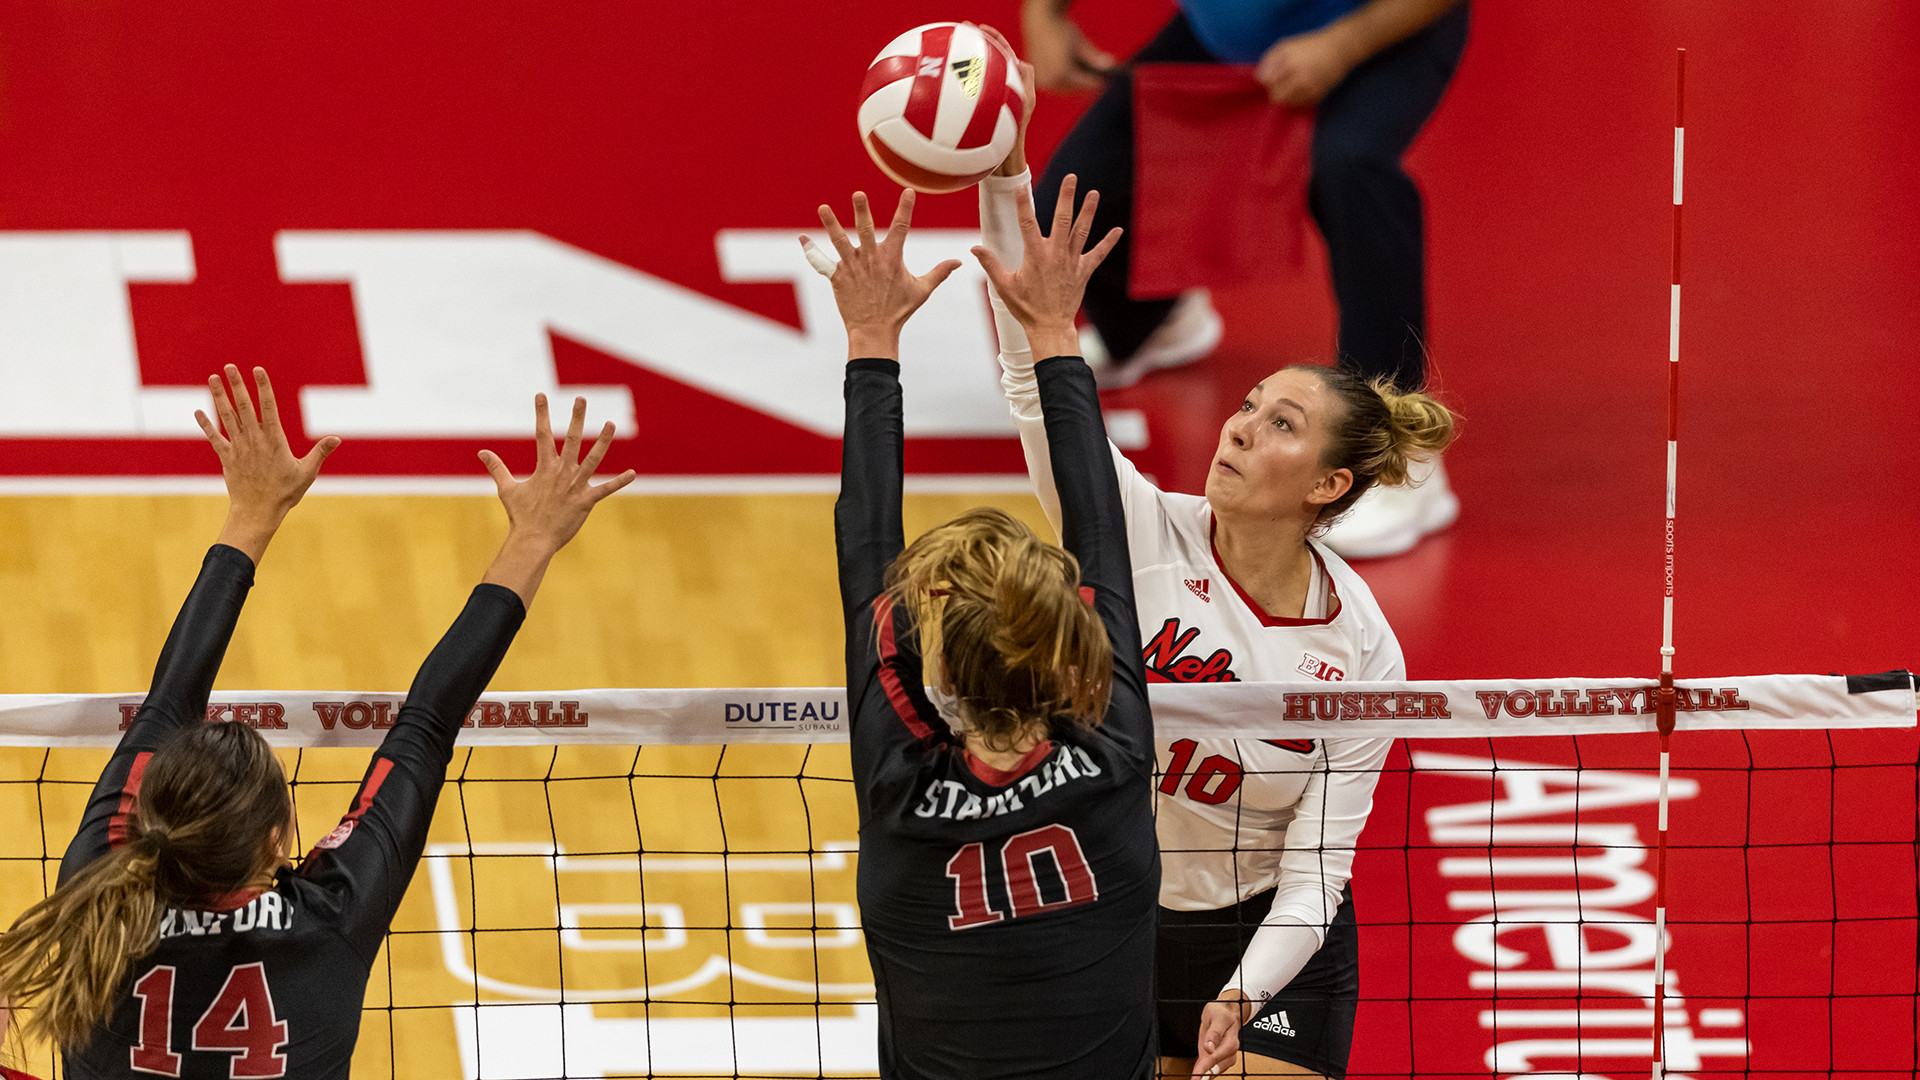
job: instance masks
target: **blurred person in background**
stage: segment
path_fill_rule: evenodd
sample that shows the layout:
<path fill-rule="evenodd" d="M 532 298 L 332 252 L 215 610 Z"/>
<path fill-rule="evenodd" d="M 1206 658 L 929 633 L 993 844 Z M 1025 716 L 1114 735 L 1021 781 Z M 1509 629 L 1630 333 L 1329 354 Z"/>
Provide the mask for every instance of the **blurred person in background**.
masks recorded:
<path fill-rule="evenodd" d="M 1063 92 L 1103 90 L 1048 161 L 1033 196 L 1044 204 L 1055 197 L 1062 177 L 1071 172 L 1104 195 L 1095 229 L 1128 226 L 1153 207 L 1134 207 L 1134 111 L 1130 65 L 1139 63 L 1254 64 L 1254 74 L 1275 103 L 1316 110 L 1306 202 L 1326 245 L 1339 318 L 1338 364 L 1368 381 L 1384 376 L 1405 393 L 1425 386 L 1424 237 L 1420 194 L 1400 163 L 1402 155 L 1437 106 L 1466 46 L 1469 5 L 1461 0 L 1181 0 L 1173 19 L 1124 65 L 1089 41 L 1069 15 L 1068 0 L 1023 0 L 1025 51 L 1041 88 Z M 1088 284 L 1083 310 L 1089 322 L 1082 349 L 1106 389 L 1130 385 L 1152 370 L 1196 361 L 1217 347 L 1223 327 L 1205 289 L 1191 289 L 1172 299 L 1134 299 L 1127 291 L 1132 244 L 1125 238 Z M 1330 547 L 1347 558 L 1379 557 L 1404 552 L 1457 518 L 1458 504 L 1437 458 L 1418 465 L 1408 487 L 1376 487 L 1323 537 Z"/>

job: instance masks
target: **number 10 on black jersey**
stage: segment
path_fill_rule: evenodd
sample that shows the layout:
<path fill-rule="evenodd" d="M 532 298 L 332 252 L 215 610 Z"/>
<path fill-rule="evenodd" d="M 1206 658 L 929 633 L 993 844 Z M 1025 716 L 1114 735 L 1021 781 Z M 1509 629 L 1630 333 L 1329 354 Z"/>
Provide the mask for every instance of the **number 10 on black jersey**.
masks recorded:
<path fill-rule="evenodd" d="M 1099 895 L 1097 881 L 1072 828 L 1056 823 L 1013 835 L 998 845 L 999 880 L 1012 912 L 995 909 L 989 898 L 988 861 L 984 844 L 978 841 L 962 846 L 946 864 L 946 876 L 954 882 L 956 910 L 948 919 L 950 929 L 957 931 L 1096 901 Z M 1050 900 L 1043 895 L 1043 885 L 1051 887 L 1044 890 L 1059 898 Z"/>

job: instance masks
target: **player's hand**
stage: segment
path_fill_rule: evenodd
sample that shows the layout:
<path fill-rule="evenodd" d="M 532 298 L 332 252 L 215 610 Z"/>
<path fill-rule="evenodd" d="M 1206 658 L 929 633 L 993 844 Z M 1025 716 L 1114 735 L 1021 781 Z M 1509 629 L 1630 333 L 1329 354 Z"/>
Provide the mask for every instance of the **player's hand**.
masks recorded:
<path fill-rule="evenodd" d="M 849 340 L 849 359 L 868 357 L 898 358 L 898 337 L 905 323 L 933 292 L 960 264 L 958 260 L 945 260 L 920 277 L 907 271 L 902 252 L 910 226 L 916 195 L 912 189 L 903 189 L 890 227 L 884 238 L 876 237 L 870 206 L 863 191 L 853 194 L 854 219 L 859 242 L 856 248 L 829 205 L 818 206 L 819 217 L 840 260 L 828 273 Z M 821 267 L 817 244 L 804 234 L 799 241 L 816 268 Z"/>
<path fill-rule="evenodd" d="M 1298 107 L 1310 106 L 1318 102 L 1347 76 L 1356 62 L 1347 53 L 1335 35 L 1323 29 L 1281 39 L 1269 48 L 1259 61 L 1255 74 L 1275 103 Z"/>
<path fill-rule="evenodd" d="M 1208 1003 L 1203 1009 L 1197 1041 L 1199 1052 L 1192 1080 L 1206 1080 L 1234 1064 L 1239 1050 L 1238 1031 L 1249 1019 L 1250 1003 L 1240 991 L 1232 990 L 1223 995 L 1222 999 Z"/>
<path fill-rule="evenodd" d="M 218 425 L 204 411 L 196 410 L 195 417 L 220 460 L 229 499 L 229 514 L 218 541 L 244 551 L 257 565 L 277 528 L 314 482 L 324 461 L 342 442 L 330 435 L 318 441 L 303 458 L 294 458 L 280 419 L 273 389 L 264 368 L 254 367 L 252 372 L 259 396 L 257 411 L 238 366 L 228 364 L 221 375 L 209 376 L 208 384 Z"/>
<path fill-rule="evenodd" d="M 480 459 L 495 482 L 498 494 L 509 518 L 510 532 L 558 551 L 579 531 L 595 504 L 632 482 L 636 474 L 630 469 L 599 485 L 590 479 L 610 448 L 616 425 L 607 421 L 583 459 L 580 454 L 586 411 L 586 399 L 576 397 L 563 446 L 556 452 L 545 394 L 535 394 L 535 427 L 536 469 L 526 480 L 516 480 L 500 458 L 490 450 L 480 450 Z"/>
<path fill-rule="evenodd" d="M 1035 91 L 1035 67 L 1030 63 L 1020 58 L 1004 36 L 995 28 L 983 24 L 978 26 L 983 34 L 1006 49 L 1009 54 L 1015 56 L 1018 74 L 1026 90 L 1023 112 L 1020 118 L 1015 141 L 1008 155 L 994 171 L 996 176 L 1017 176 L 1027 171 L 1026 151 L 1026 135 L 1033 112 L 1037 95 Z"/>
<path fill-rule="evenodd" d="M 1033 63 L 1038 86 L 1053 91 L 1070 93 L 1098 89 L 1117 62 L 1112 55 L 1094 46 L 1052 0 L 1027 0 L 1022 9 L 1022 26 L 1027 56 Z"/>
<path fill-rule="evenodd" d="M 1042 235 L 1029 197 L 1017 199 L 1024 252 L 1021 268 L 1011 273 L 981 245 L 972 249 L 997 293 L 1026 330 L 1035 357 L 1080 354 L 1075 320 L 1088 278 L 1117 243 L 1123 231 L 1116 227 L 1090 250 L 1085 250 L 1098 204 L 1098 193 L 1089 190 L 1076 217 L 1072 209 L 1077 178 L 1070 173 L 1062 182 L 1049 235 Z"/>
<path fill-rule="evenodd" d="M 529 607 L 553 555 L 578 533 L 596 503 L 634 481 L 636 473 L 629 469 L 599 485 L 590 480 L 610 447 L 616 426 L 607 422 L 583 459 L 580 454 L 586 409 L 585 398 L 576 398 L 564 444 L 556 453 L 545 394 L 535 394 L 536 467 L 526 480 L 516 480 L 498 456 L 489 450 L 480 451 L 480 458 L 494 482 L 510 522 L 508 536 L 482 581 L 512 588 Z"/>

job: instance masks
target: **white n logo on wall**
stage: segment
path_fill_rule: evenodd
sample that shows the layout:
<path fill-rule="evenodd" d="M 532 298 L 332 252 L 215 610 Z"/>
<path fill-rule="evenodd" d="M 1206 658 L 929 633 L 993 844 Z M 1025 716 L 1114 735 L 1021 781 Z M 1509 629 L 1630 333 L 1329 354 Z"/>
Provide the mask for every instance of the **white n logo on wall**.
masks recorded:
<path fill-rule="evenodd" d="M 801 330 L 538 233 L 520 230 L 374 231 L 282 231 L 273 240 L 281 279 L 290 283 L 344 282 L 351 286 L 367 379 L 364 387 L 306 387 L 300 401 L 308 430 L 365 436 L 429 438 L 520 435 L 530 394 L 588 397 L 591 415 L 613 418 L 624 435 L 636 430 L 636 403 L 626 385 L 559 386 L 549 335 L 555 334 L 825 436 L 840 433 L 843 340 L 829 282 L 808 268 L 789 230 L 721 230 L 716 237 L 721 276 L 729 282 L 786 282 L 795 286 Z M 127 287 L 130 282 L 191 283 L 196 271 L 187 232 L 0 232 L 0 375 L 9 391 L 0 398 L 0 437 L 201 437 L 191 412 L 204 404 L 204 386 L 153 387 L 142 385 Z M 1011 435 L 1013 429 L 997 384 L 993 338 L 977 265 L 964 256 L 979 234 L 963 230 L 917 230 L 907 243 L 910 266 L 963 257 L 956 280 L 934 294 L 903 335 L 906 428 L 917 436 Z"/>

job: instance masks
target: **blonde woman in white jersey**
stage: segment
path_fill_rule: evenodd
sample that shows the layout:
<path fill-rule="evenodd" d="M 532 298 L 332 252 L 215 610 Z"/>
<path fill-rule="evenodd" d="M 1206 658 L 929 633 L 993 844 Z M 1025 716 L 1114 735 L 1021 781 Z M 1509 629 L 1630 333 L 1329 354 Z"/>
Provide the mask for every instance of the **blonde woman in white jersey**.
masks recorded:
<path fill-rule="evenodd" d="M 1162 741 L 1158 747 L 1157 827 L 1163 856 L 1159 960 L 1161 1077 L 1312 1075 L 1344 1079 L 1358 998 L 1358 937 L 1348 886 L 1354 853 L 1391 740 L 1271 741 L 1221 739 Z M 1398 643 L 1364 581 L 1314 537 L 1373 485 L 1404 483 L 1410 461 L 1439 452 L 1453 437 L 1453 415 L 1430 397 L 1369 386 L 1334 368 L 1290 366 L 1261 381 L 1223 426 L 1203 498 L 1159 491 L 1116 450 L 1149 681 L 1396 680 L 1406 676 Z M 1039 499 L 1057 528 L 1060 520 L 1031 353 L 1018 323 L 993 296 L 1007 394 Z M 1017 207 L 1030 197 L 1023 135 L 1006 163 L 980 186 L 985 250 L 1011 269 L 1022 258 Z"/>

